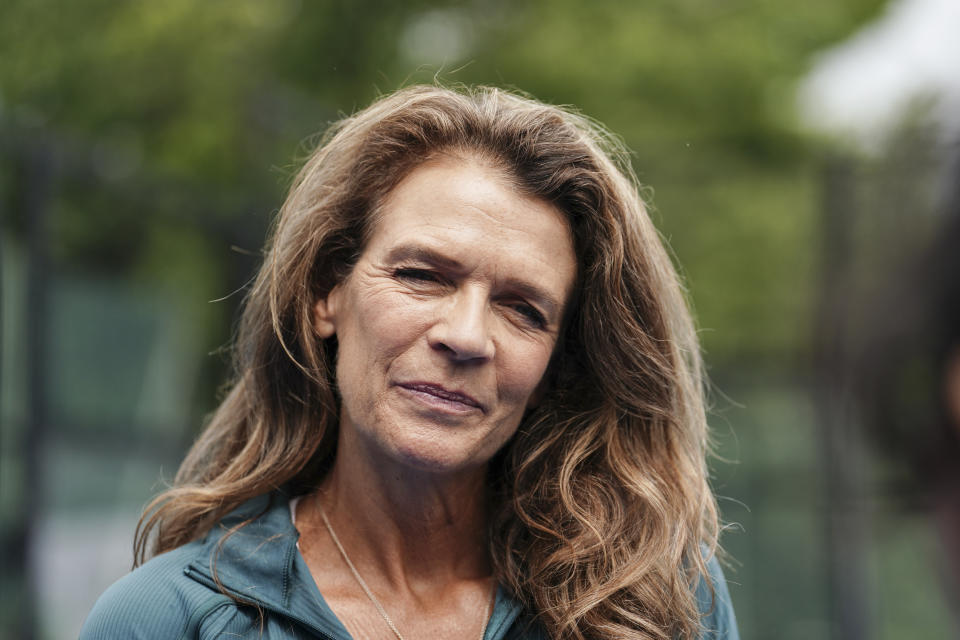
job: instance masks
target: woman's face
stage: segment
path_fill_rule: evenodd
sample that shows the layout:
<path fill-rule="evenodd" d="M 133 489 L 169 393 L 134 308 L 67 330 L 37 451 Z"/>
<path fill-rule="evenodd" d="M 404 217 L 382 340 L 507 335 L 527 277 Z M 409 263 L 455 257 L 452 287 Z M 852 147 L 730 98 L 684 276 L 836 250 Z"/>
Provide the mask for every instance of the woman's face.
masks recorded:
<path fill-rule="evenodd" d="M 368 243 L 349 277 L 315 305 L 315 328 L 322 337 L 336 336 L 338 343 L 336 374 L 341 399 L 340 446 L 356 446 L 374 459 L 433 472 L 454 472 L 483 466 L 514 433 L 526 409 L 537 400 L 577 273 L 572 236 L 562 213 L 547 202 L 521 194 L 497 170 L 476 161 L 446 158 L 419 166 L 392 191 L 383 203 Z"/>

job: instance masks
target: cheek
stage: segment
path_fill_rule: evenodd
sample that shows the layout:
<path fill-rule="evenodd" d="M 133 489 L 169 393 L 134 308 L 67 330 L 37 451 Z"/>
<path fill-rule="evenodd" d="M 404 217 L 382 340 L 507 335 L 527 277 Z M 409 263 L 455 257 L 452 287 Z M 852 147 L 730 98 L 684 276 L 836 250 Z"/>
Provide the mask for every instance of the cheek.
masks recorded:
<path fill-rule="evenodd" d="M 394 360 L 409 342 L 413 318 L 409 311 L 388 296 L 367 296 L 355 295 L 347 299 L 336 331 L 337 343 L 336 381 L 342 398 L 347 405 L 369 403 L 381 387 L 380 383 Z"/>
<path fill-rule="evenodd" d="M 545 346 L 538 346 L 514 350 L 514 354 L 501 366 L 500 371 L 501 388 L 512 397 L 521 400 L 525 403 L 537 388 L 544 376 L 552 351 Z"/>
<path fill-rule="evenodd" d="M 368 361 L 388 358 L 400 351 L 417 333 L 426 316 L 425 310 L 407 297 L 388 290 L 371 292 L 366 295 L 355 295 L 350 301 L 350 311 L 348 320 L 338 333 L 338 340 L 357 356 Z"/>
<path fill-rule="evenodd" d="M 431 315 L 429 307 L 421 302 L 413 301 L 403 296 L 381 296 L 376 299 L 371 299 L 365 307 L 366 312 L 359 317 L 361 324 L 360 331 L 365 335 L 368 349 L 379 359 L 391 359 L 403 353 L 423 333 Z"/>

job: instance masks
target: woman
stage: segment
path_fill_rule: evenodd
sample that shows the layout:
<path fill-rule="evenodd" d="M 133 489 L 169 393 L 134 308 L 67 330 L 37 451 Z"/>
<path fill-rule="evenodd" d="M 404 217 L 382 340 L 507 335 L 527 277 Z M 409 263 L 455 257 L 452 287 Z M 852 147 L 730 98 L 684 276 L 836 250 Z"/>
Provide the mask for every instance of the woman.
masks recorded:
<path fill-rule="evenodd" d="M 480 638 L 737 638 L 735 620 L 716 560 L 717 514 L 706 476 L 706 431 L 697 340 L 676 274 L 642 206 L 625 155 L 602 130 L 579 116 L 495 89 L 414 87 L 394 93 L 335 126 L 301 171 L 280 213 L 269 253 L 247 300 L 235 349 L 237 380 L 177 474 L 175 486 L 153 502 L 137 533 L 137 559 L 143 561 L 150 538 L 155 556 L 103 595 L 84 627 L 83 637 L 179 637 Z"/>

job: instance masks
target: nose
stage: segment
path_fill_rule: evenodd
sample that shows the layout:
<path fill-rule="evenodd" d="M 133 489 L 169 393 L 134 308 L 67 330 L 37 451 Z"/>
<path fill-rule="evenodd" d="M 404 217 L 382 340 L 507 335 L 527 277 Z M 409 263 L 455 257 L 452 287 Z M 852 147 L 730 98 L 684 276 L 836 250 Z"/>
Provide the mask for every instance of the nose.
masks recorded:
<path fill-rule="evenodd" d="M 444 352 L 453 359 L 459 361 L 484 360 L 492 358 L 494 353 L 494 343 L 490 334 L 488 324 L 488 311 L 486 297 L 483 292 L 479 291 L 460 291 L 450 297 L 440 312 L 439 316 L 428 332 L 427 337 L 431 347 Z"/>

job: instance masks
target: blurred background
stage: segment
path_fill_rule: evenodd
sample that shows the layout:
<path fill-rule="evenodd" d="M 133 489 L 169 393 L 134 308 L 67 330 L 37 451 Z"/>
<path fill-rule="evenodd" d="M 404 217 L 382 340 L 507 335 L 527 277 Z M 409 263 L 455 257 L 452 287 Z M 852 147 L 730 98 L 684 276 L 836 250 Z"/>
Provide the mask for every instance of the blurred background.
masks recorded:
<path fill-rule="evenodd" d="M 0 10 L 0 261 L 2 268 L 2 390 L 0 638 L 73 638 L 98 594 L 130 568 L 133 528 L 146 500 L 165 486 L 220 394 L 227 375 L 226 351 L 245 287 L 258 267 L 266 234 L 296 168 L 327 124 L 402 85 L 433 80 L 519 88 L 546 102 L 574 105 L 624 138 L 662 234 L 669 241 L 689 286 L 713 383 L 714 479 L 727 529 L 722 541 L 733 559 L 727 572 L 743 638 L 960 638 L 960 493 L 958 449 L 960 386 L 956 336 L 960 240 L 960 162 L 960 4 L 953 0 L 668 0 L 637 2 L 553 0 L 346 0 L 76 1 L 6 0 Z"/>

